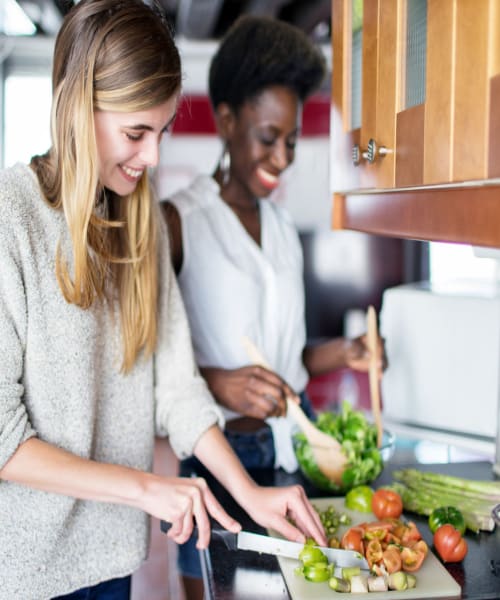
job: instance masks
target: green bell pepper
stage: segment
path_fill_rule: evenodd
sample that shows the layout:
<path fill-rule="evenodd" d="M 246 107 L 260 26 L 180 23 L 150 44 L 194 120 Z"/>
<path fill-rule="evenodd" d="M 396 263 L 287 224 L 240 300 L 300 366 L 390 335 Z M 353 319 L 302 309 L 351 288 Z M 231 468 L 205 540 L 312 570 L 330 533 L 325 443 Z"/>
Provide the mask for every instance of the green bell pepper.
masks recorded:
<path fill-rule="evenodd" d="M 428 522 L 431 532 L 434 533 L 441 526 L 445 524 L 450 524 L 463 535 L 466 528 L 465 520 L 460 510 L 452 506 L 447 506 L 445 507 L 440 507 L 433 510 L 429 516 Z"/>
<path fill-rule="evenodd" d="M 328 560 L 325 554 L 317 547 L 310 544 L 305 544 L 298 557 L 302 562 L 304 566 L 312 565 L 320 563 L 328 564 Z"/>

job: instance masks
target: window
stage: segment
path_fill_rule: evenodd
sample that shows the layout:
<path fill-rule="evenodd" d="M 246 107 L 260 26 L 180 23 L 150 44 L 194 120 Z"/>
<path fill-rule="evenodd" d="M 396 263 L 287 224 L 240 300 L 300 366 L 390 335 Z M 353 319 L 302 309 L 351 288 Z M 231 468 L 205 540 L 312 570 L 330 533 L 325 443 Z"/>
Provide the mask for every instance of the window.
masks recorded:
<path fill-rule="evenodd" d="M 4 166 L 8 167 L 19 161 L 27 163 L 34 154 L 46 152 L 50 145 L 50 112 L 52 96 L 50 76 L 36 75 L 13 74 L 6 77 L 4 91 L 5 96 L 4 105 L 5 114 L 4 127 Z"/>

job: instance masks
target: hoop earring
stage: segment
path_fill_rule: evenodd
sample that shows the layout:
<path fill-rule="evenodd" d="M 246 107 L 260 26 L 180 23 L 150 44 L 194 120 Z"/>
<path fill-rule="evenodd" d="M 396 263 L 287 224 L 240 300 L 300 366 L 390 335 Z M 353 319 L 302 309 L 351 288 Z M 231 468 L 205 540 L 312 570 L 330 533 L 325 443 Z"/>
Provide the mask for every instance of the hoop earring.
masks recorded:
<path fill-rule="evenodd" d="M 228 150 L 227 143 L 224 147 L 219 163 L 219 168 L 221 172 L 222 176 L 222 183 L 224 186 L 228 184 L 230 178 L 230 174 L 231 158 Z"/>

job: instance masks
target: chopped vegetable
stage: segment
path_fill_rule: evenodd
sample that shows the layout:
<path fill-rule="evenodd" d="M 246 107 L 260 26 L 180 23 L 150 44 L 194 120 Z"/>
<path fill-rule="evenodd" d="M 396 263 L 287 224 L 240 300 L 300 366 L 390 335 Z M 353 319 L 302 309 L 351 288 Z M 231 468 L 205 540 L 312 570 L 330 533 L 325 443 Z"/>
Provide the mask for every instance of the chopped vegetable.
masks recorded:
<path fill-rule="evenodd" d="M 324 553 L 317 547 L 309 544 L 305 544 L 298 557 L 302 562 L 304 566 L 321 563 L 328 563 L 328 559 Z"/>
<path fill-rule="evenodd" d="M 350 528 L 346 531 L 342 537 L 341 544 L 341 549 L 352 550 L 359 553 L 364 555 L 364 545 L 363 540 L 364 536 L 364 532 L 363 527 L 355 526 Z"/>
<path fill-rule="evenodd" d="M 350 578 L 351 593 L 368 593 L 367 577 L 363 575 L 355 575 Z"/>
<path fill-rule="evenodd" d="M 388 582 L 388 586 L 390 590 L 394 590 L 401 591 L 408 589 L 408 578 L 406 573 L 402 571 L 398 571 L 389 575 Z"/>
<path fill-rule="evenodd" d="M 450 524 L 444 524 L 436 530 L 433 537 L 434 545 L 443 562 L 459 562 L 463 560 L 467 553 L 468 549 L 466 540 L 462 537 L 461 533 Z"/>
<path fill-rule="evenodd" d="M 457 477 L 412 469 L 403 469 L 394 472 L 393 476 L 396 481 L 391 487 L 401 495 L 405 510 L 415 512 L 422 515 L 430 515 L 433 510 L 445 506 L 452 506 L 456 508 L 462 513 L 467 527 L 473 531 L 486 530 L 491 532 L 494 528 L 494 522 L 491 516 L 491 510 L 500 500 L 500 482 L 471 480 Z"/>
<path fill-rule="evenodd" d="M 381 473 L 383 462 L 377 446 L 377 431 L 375 425 L 367 421 L 365 415 L 360 411 L 354 411 L 349 403 L 343 402 L 340 413 L 324 412 L 319 414 L 316 423 L 318 428 L 338 440 L 347 459 L 347 465 L 342 476 L 342 484 L 331 481 L 319 470 L 312 450 L 304 434 L 301 432 L 294 435 L 294 446 L 297 459 L 303 473 L 314 485 L 320 489 L 336 492 L 344 492 L 356 486 L 373 480 Z"/>
<path fill-rule="evenodd" d="M 350 510 L 369 513 L 372 509 L 372 499 L 375 491 L 370 487 L 366 485 L 361 485 L 355 487 L 348 491 L 345 497 L 345 506 Z"/>
<path fill-rule="evenodd" d="M 338 592 L 350 592 L 351 590 L 350 582 L 344 579 L 340 578 L 334 576 L 329 579 L 328 584 L 331 589 Z"/>
<path fill-rule="evenodd" d="M 464 518 L 461 512 L 456 508 L 452 506 L 448 506 L 444 507 L 440 507 L 433 510 L 429 517 L 428 521 L 430 530 L 433 534 L 442 525 L 449 523 L 463 535 L 466 529 L 466 526 Z"/>
<path fill-rule="evenodd" d="M 373 575 L 368 577 L 367 581 L 368 587 L 368 592 L 375 592 L 388 591 L 387 581 L 385 577 L 380 575 L 376 576 Z"/>
<path fill-rule="evenodd" d="M 361 571 L 360 567 L 343 567 L 341 571 L 342 573 L 342 578 L 346 580 L 350 581 L 353 576 L 362 574 L 361 573 Z"/>
<path fill-rule="evenodd" d="M 331 578 L 333 570 L 333 565 L 322 562 L 314 563 L 303 566 L 303 574 L 306 580 L 311 581 L 309 582 L 319 583 L 327 581 Z"/>
<path fill-rule="evenodd" d="M 333 505 L 329 505 L 326 509 L 319 509 L 316 505 L 314 507 L 319 516 L 327 537 L 328 538 L 332 537 L 337 532 L 339 525 L 350 525 L 351 521 L 350 516 L 345 513 L 338 512 Z"/>

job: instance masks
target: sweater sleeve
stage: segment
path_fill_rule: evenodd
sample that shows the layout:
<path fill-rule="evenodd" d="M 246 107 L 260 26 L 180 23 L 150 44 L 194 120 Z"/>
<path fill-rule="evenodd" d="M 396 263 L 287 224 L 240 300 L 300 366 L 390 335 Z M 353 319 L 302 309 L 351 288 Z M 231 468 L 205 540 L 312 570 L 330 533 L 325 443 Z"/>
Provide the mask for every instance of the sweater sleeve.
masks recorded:
<path fill-rule="evenodd" d="M 191 455 L 198 439 L 210 427 L 216 423 L 223 428 L 224 422 L 222 413 L 209 391 L 205 381 L 200 374 L 195 361 L 187 317 L 175 276 L 171 265 L 166 231 L 162 225 L 160 235 L 160 264 L 159 325 L 157 350 L 155 356 L 156 431 L 158 435 L 168 436 L 172 447 L 177 456 L 181 459 Z"/>
<path fill-rule="evenodd" d="M 26 408 L 23 402 L 24 388 L 22 384 L 27 325 L 27 310 L 22 271 L 22 261 L 20 249 L 20 224 L 13 222 L 11 206 L 14 202 L 9 193 L 9 185 L 0 185 L 0 226 L 0 400 L 0 469 L 4 466 L 22 443 L 36 434 L 29 421 Z"/>

